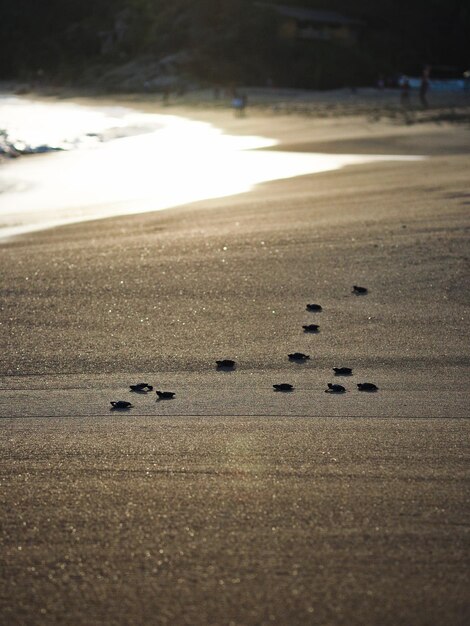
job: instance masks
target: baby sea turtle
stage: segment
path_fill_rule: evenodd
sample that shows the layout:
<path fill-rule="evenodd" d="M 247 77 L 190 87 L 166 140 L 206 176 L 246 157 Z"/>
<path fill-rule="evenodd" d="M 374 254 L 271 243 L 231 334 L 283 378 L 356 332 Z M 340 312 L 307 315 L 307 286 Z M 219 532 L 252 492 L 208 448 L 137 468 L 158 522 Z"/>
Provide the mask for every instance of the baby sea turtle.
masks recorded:
<path fill-rule="evenodd" d="M 304 332 L 309 333 L 315 333 L 319 332 L 319 325 L 315 324 L 311 324 L 307 325 L 303 325 Z"/>
<path fill-rule="evenodd" d="M 110 410 L 126 410 L 131 408 L 134 406 L 129 402 L 120 400 L 118 401 L 111 401 L 112 409 Z"/>
<path fill-rule="evenodd" d="M 175 395 L 175 392 L 163 391 L 156 391 L 156 393 L 158 397 L 159 400 L 162 400 L 173 399 Z"/>
<path fill-rule="evenodd" d="M 221 360 L 216 360 L 217 368 L 224 369 L 230 369 L 235 367 L 235 361 L 230 359 L 225 359 Z"/>
<path fill-rule="evenodd" d="M 130 390 L 133 392 L 141 393 L 145 393 L 149 392 L 153 390 L 153 386 L 150 385 L 146 383 L 139 383 L 134 385 L 130 385 Z"/>
<path fill-rule="evenodd" d="M 355 285 L 353 287 L 353 293 L 357 295 L 364 295 L 368 293 L 368 289 L 367 288 Z"/>
<path fill-rule="evenodd" d="M 309 311 L 314 312 L 318 312 L 322 311 L 322 306 L 318 304 L 307 304 L 306 306 L 306 310 Z"/>
<path fill-rule="evenodd" d="M 334 371 L 336 376 L 348 376 L 352 375 L 352 368 L 346 367 L 333 367 L 333 371 Z"/>
<path fill-rule="evenodd" d="M 366 382 L 367 383 L 357 383 L 358 391 L 374 392 L 378 391 L 378 387 L 375 384 Z"/>
<path fill-rule="evenodd" d="M 290 384 L 286 383 L 283 383 L 279 384 L 274 384 L 273 387 L 275 391 L 285 392 L 289 392 L 294 390 L 294 386 Z"/>
<path fill-rule="evenodd" d="M 310 359 L 310 356 L 302 353 L 296 352 L 294 353 L 288 354 L 288 356 L 289 360 L 298 361 L 304 361 Z"/>
<path fill-rule="evenodd" d="M 337 384 L 328 383 L 328 389 L 324 391 L 327 393 L 344 393 L 346 390 L 344 386 Z"/>

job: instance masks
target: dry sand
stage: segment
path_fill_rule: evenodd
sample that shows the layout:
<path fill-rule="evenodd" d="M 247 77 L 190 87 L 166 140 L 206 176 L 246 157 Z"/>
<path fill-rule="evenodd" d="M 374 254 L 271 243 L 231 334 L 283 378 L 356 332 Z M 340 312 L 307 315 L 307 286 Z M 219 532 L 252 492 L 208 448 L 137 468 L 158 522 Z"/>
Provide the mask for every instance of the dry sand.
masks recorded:
<path fill-rule="evenodd" d="M 6 624 L 404 624 L 468 624 L 468 427 L 468 235 L 470 132 L 464 127 L 423 125 L 408 127 L 351 117 L 321 120 L 256 112 L 241 121 L 222 111 L 192 110 L 191 114 L 233 132 L 273 136 L 285 147 L 339 151 L 430 155 L 422 162 L 374 164 L 266 184 L 246 194 L 160 212 L 80 224 L 31 235 L 1 246 L 2 327 L 6 341 L 0 355 L 2 478 L 2 614 Z M 141 380 L 178 392 L 175 401 L 157 403 L 148 395 L 130 396 L 126 385 Z M 335 365 L 354 367 L 354 376 L 343 381 L 349 392 L 339 397 L 323 393 Z M 136 406 L 130 413 L 109 413 L 109 400 L 130 398 Z M 240 365 L 234 373 L 214 372 L 215 358 L 235 358 Z M 286 353 L 299 350 L 312 356 L 305 366 L 289 363 Z M 380 387 L 378 394 L 360 394 L 354 385 L 367 379 Z M 271 384 L 291 381 L 297 388 L 293 394 L 274 394 Z M 304 335 L 301 324 L 320 323 L 319 335 Z M 368 296 L 352 296 L 353 283 L 368 286 Z M 321 302 L 323 313 L 307 314 L 306 302 Z"/>

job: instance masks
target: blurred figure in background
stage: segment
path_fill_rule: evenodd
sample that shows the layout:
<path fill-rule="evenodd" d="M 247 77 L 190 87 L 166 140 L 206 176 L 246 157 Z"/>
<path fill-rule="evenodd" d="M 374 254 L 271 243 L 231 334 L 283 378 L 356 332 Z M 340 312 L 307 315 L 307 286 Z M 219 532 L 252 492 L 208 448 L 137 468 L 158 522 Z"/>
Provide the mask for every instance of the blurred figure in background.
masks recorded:
<path fill-rule="evenodd" d="M 429 82 L 430 70 L 430 66 L 426 66 L 423 71 L 419 92 L 420 101 L 423 107 L 423 108 L 427 109 L 429 105 L 428 106 L 427 94 L 429 90 L 430 83 Z"/>
<path fill-rule="evenodd" d="M 408 77 L 402 76 L 399 83 L 400 87 L 400 100 L 401 104 L 404 108 L 408 108 L 410 104 L 410 85 Z"/>
<path fill-rule="evenodd" d="M 234 110 L 235 116 L 240 117 L 244 117 L 247 104 L 247 94 L 238 94 L 235 90 L 232 102 L 232 106 Z"/>
<path fill-rule="evenodd" d="M 464 90 L 466 91 L 470 91 L 470 70 L 466 70 L 463 74 L 464 80 Z"/>

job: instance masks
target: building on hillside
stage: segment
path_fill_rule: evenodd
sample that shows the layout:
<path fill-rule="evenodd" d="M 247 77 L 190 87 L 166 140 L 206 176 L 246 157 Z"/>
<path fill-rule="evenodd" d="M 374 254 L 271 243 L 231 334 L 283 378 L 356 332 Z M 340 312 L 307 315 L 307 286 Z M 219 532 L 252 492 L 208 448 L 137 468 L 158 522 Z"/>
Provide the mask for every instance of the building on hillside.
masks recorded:
<path fill-rule="evenodd" d="M 303 40 L 318 40 L 329 41 L 351 46 L 356 43 L 360 32 L 365 23 L 361 20 L 348 17 L 333 11 L 312 9 L 292 6 L 272 4 L 264 2 L 256 2 L 257 7 L 275 12 L 279 17 L 279 34 L 282 39 Z"/>

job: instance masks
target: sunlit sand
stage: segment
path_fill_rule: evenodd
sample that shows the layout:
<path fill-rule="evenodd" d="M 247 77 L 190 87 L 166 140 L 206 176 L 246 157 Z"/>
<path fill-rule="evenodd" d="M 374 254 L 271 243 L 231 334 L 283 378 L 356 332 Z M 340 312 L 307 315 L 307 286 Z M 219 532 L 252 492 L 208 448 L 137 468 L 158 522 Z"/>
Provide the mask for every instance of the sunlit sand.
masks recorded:
<path fill-rule="evenodd" d="M 3 163 L 0 169 L 0 233 L 0 239 L 64 224 L 128 214 L 155 211 L 206 199 L 234 195 L 248 191 L 258 184 L 274 180 L 333 170 L 346 166 L 388 160 L 416 160 L 421 157 L 281 152 L 257 149 L 275 147 L 276 141 L 268 137 L 228 135 L 209 124 L 174 116 L 141 113 L 122 107 L 88 107 L 67 103 L 46 104 L 14 99 L 0 101 L 9 130 L 33 145 L 46 144 L 62 147 L 69 151 L 45 155 L 35 155 Z"/>

